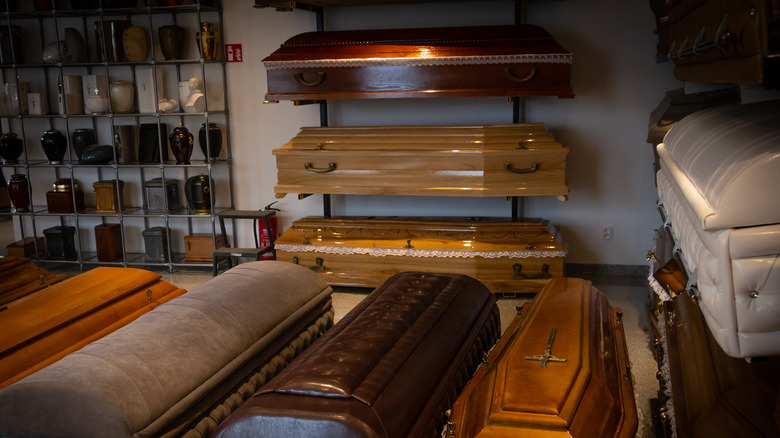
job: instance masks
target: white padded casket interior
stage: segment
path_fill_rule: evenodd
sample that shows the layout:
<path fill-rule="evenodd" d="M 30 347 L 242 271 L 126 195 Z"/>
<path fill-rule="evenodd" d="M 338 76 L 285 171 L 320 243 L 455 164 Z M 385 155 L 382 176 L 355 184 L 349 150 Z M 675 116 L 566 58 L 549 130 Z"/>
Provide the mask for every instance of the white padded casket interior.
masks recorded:
<path fill-rule="evenodd" d="M 780 223 L 780 190 L 776 190 L 780 176 L 780 100 L 740 105 L 730 105 L 697 112 L 684 118 L 671 129 L 658 149 L 663 165 L 680 167 L 681 172 L 668 174 L 671 179 L 683 174 L 688 181 L 676 181 L 684 189 L 682 194 L 695 210 L 701 229 L 708 231 L 738 227 Z"/>

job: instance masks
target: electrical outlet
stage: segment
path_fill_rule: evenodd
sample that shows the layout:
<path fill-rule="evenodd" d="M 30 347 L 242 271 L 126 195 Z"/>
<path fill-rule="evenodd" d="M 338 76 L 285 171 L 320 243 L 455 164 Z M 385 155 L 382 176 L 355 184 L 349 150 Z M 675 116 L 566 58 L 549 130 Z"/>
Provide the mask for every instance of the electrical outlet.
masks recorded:
<path fill-rule="evenodd" d="M 601 232 L 603 240 L 611 240 L 613 239 L 614 231 L 614 227 L 610 225 L 611 226 L 606 226 L 602 228 L 602 232 Z"/>

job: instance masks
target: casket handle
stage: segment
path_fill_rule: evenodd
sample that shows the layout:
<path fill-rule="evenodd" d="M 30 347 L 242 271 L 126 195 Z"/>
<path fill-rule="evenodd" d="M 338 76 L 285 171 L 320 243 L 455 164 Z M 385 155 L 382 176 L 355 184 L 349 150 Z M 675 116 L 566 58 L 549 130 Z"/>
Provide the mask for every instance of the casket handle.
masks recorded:
<path fill-rule="evenodd" d="M 518 263 L 513 265 L 513 278 L 530 279 L 544 279 L 551 278 L 551 274 L 549 272 L 549 264 L 541 264 L 541 272 L 537 274 L 529 274 L 521 273 L 522 265 Z"/>
<path fill-rule="evenodd" d="M 311 172 L 318 173 L 326 173 L 334 171 L 337 167 L 337 163 L 329 163 L 327 168 L 321 168 L 313 167 L 315 166 L 311 163 L 304 163 L 304 168 L 309 171 Z"/>
<path fill-rule="evenodd" d="M 534 78 L 537 72 L 537 68 L 531 68 L 530 72 L 526 77 L 520 78 L 514 75 L 511 67 L 504 67 L 504 71 L 507 77 L 511 80 L 517 82 L 525 82 L 529 81 Z"/>
<path fill-rule="evenodd" d="M 326 72 L 317 72 L 317 78 L 313 81 L 310 82 L 305 80 L 303 77 L 303 73 L 295 73 L 294 76 L 295 80 L 300 84 L 304 86 L 311 87 L 315 87 L 323 83 L 326 77 Z"/>
<path fill-rule="evenodd" d="M 323 271 L 326 269 L 323 265 L 324 261 L 322 258 L 318 257 L 315 260 L 315 266 L 308 267 L 313 271 Z M 293 264 L 300 264 L 300 260 L 298 256 L 294 256 L 292 260 Z"/>
<path fill-rule="evenodd" d="M 526 168 L 514 168 L 512 164 L 513 163 L 505 163 L 504 165 L 505 169 L 511 172 L 522 174 L 532 173 L 536 171 L 539 167 L 539 163 L 532 163 L 530 167 Z"/>

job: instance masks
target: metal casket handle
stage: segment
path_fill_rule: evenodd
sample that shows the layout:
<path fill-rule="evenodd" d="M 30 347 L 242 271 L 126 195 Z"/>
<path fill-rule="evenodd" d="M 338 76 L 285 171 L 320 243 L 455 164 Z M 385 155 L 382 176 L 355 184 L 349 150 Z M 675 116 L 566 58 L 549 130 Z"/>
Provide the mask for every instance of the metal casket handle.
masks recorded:
<path fill-rule="evenodd" d="M 521 78 L 514 75 L 511 67 L 505 67 L 504 70 L 506 76 L 511 80 L 515 82 L 521 82 L 519 83 L 527 82 L 534 78 L 537 72 L 537 68 L 531 68 L 531 70 L 527 76 Z"/>
<path fill-rule="evenodd" d="M 325 269 L 324 265 L 323 267 L 324 260 L 319 257 L 315 259 L 315 261 L 316 265 L 308 268 L 312 270 L 313 271 L 324 271 Z M 294 256 L 292 260 L 293 264 L 300 264 L 300 260 L 298 256 Z"/>
<path fill-rule="evenodd" d="M 530 279 L 544 279 L 551 278 L 551 274 L 549 272 L 549 264 L 541 264 L 541 272 L 537 274 L 526 274 L 521 272 L 522 265 L 518 263 L 513 265 L 513 278 Z"/>
<path fill-rule="evenodd" d="M 304 86 L 311 87 L 315 87 L 323 83 L 326 77 L 326 72 L 317 72 L 317 78 L 311 82 L 307 81 L 303 78 L 303 73 L 295 73 L 294 76 L 295 80 L 300 84 Z"/>
<path fill-rule="evenodd" d="M 315 166 L 311 163 L 304 163 L 304 168 L 309 171 L 311 172 L 318 173 L 326 173 L 334 171 L 337 167 L 337 163 L 329 163 L 327 168 L 321 168 L 313 167 Z"/>
<path fill-rule="evenodd" d="M 514 168 L 512 164 L 510 163 L 505 163 L 504 165 L 505 169 L 509 171 L 514 173 L 523 174 L 532 173 L 538 170 L 539 164 L 540 163 L 532 163 L 530 167 L 526 168 Z"/>

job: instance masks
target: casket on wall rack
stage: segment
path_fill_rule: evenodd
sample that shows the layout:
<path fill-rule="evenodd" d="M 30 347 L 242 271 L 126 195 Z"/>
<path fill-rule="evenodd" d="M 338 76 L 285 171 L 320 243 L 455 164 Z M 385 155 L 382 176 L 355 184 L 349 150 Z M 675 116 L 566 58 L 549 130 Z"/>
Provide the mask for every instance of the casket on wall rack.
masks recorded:
<path fill-rule="evenodd" d="M 553 195 L 565 200 L 568 195 L 565 170 L 568 149 L 554 140 L 541 123 L 532 124 L 457 126 L 321 127 L 307 127 L 283 147 L 273 151 L 277 162 L 277 198 L 289 193 L 458 196 L 530 196 Z"/>
<path fill-rule="evenodd" d="M 574 97 L 569 81 L 573 55 L 558 44 L 546 30 L 534 25 L 488 26 L 308 32 L 292 37 L 262 61 L 267 70 L 268 90 L 265 101 L 382 98 L 481 96 L 545 96 Z"/>
<path fill-rule="evenodd" d="M 660 208 L 670 225 L 669 229 L 682 254 L 682 259 L 691 280 L 697 287 L 698 304 L 714 338 L 726 354 L 733 357 L 750 357 L 780 355 L 780 193 L 777 189 L 780 178 L 780 100 L 742 105 L 729 105 L 697 112 L 681 120 L 657 147 L 661 169 L 657 175 Z"/>
<path fill-rule="evenodd" d="M 544 221 L 516 221 L 500 218 L 453 218 L 365 217 L 331 218 L 308 217 L 294 222 L 275 242 L 277 259 L 310 267 L 332 285 L 366 287 L 376 287 L 396 273 L 410 271 L 445 273 L 455 272 L 471 276 L 482 282 L 494 293 L 536 293 L 553 278 L 562 276 L 565 245 L 562 238 L 550 224 Z"/>

